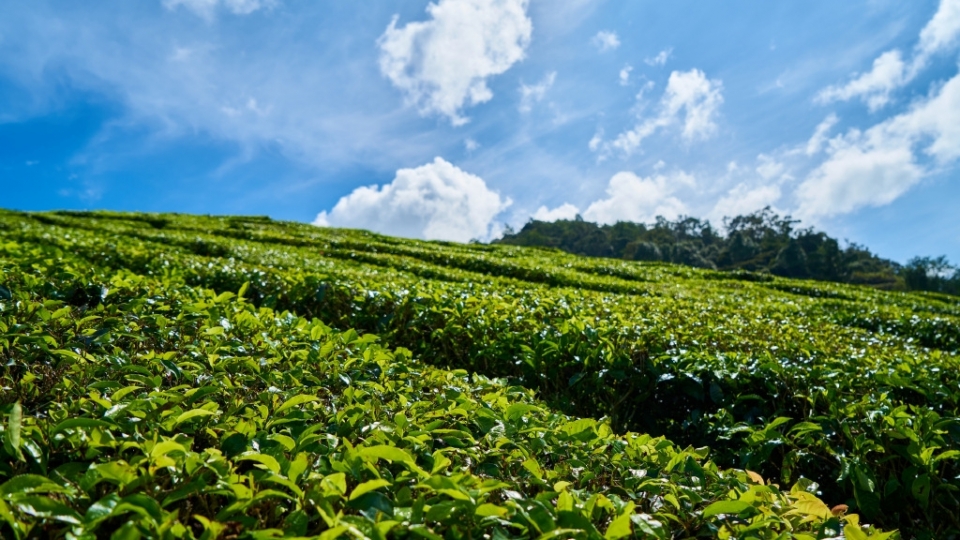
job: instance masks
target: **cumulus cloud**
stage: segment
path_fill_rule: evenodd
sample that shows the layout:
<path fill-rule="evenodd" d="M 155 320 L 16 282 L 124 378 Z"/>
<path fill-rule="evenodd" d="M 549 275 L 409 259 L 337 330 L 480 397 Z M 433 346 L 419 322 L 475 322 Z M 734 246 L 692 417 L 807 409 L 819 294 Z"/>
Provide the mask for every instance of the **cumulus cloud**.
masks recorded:
<path fill-rule="evenodd" d="M 680 113 L 684 111 L 683 130 L 683 136 L 687 139 L 706 138 L 713 134 L 716 128 L 714 120 L 718 107 L 723 102 L 722 93 L 722 83 L 718 80 L 708 80 L 702 71 L 694 69 L 687 72 L 673 72 L 669 79 L 663 102 L 667 113 L 669 117 L 678 117 Z"/>
<path fill-rule="evenodd" d="M 956 75 L 941 87 L 933 97 L 917 105 L 909 112 L 895 117 L 887 122 L 889 130 L 909 137 L 916 142 L 927 140 L 929 144 L 922 152 L 944 165 L 960 159 L 960 75 Z"/>
<path fill-rule="evenodd" d="M 785 168 L 784 164 L 773 157 L 761 153 L 758 157 L 759 164 L 756 168 L 756 172 L 765 180 L 771 180 L 781 178 L 784 172 Z"/>
<path fill-rule="evenodd" d="M 708 218 L 718 223 L 725 217 L 731 217 L 748 214 L 757 210 L 776 203 L 782 196 L 780 187 L 776 185 L 768 185 L 752 186 L 747 183 L 740 183 L 731 189 L 718 201 L 710 212 Z"/>
<path fill-rule="evenodd" d="M 554 209 L 549 209 L 545 206 L 540 206 L 532 216 L 532 218 L 539 221 L 552 222 L 560 220 L 573 220 L 579 212 L 577 207 L 568 203 L 566 203 Z"/>
<path fill-rule="evenodd" d="M 486 82 L 489 77 L 501 74 L 523 59 L 532 34 L 532 23 L 526 13 L 527 0 L 442 0 L 428 5 L 429 20 L 398 27 L 396 15 L 379 39 L 381 72 L 398 88 L 403 91 L 409 103 L 415 105 L 423 115 L 438 113 L 448 117 L 453 125 L 464 125 L 469 119 L 461 115 L 461 108 L 489 101 L 493 95 Z"/>
<path fill-rule="evenodd" d="M 600 52 L 604 52 L 617 49 L 621 44 L 617 34 L 611 31 L 600 31 L 592 38 L 592 42 L 595 47 L 597 47 Z"/>
<path fill-rule="evenodd" d="M 625 86 L 629 83 L 630 75 L 633 69 L 633 67 L 627 64 L 620 70 L 619 75 L 619 81 L 621 86 Z"/>
<path fill-rule="evenodd" d="M 875 111 L 889 103 L 891 92 L 902 86 L 907 80 L 907 67 L 899 50 L 892 50 L 883 54 L 874 61 L 871 71 L 859 75 L 845 85 L 828 87 L 820 92 L 815 99 L 820 103 L 828 103 L 836 101 L 845 101 L 858 97 L 866 103 L 871 111 Z"/>
<path fill-rule="evenodd" d="M 531 85 L 520 84 L 519 90 L 521 97 L 520 103 L 518 108 L 520 112 L 525 113 L 531 111 L 533 104 L 542 100 L 546 93 L 554 84 L 556 77 L 556 72 L 550 72 L 538 83 Z"/>
<path fill-rule="evenodd" d="M 673 49 L 669 48 L 661 51 L 655 56 L 646 58 L 644 61 L 647 65 L 652 66 L 662 66 L 666 64 L 672 54 Z"/>
<path fill-rule="evenodd" d="M 960 0 L 941 0 L 937 12 L 922 30 L 911 61 L 907 62 L 899 50 L 886 51 L 874 60 L 872 69 L 865 73 L 855 75 L 847 84 L 831 86 L 821 91 L 814 100 L 824 104 L 837 101 L 846 101 L 856 98 L 862 99 L 872 113 L 890 103 L 892 92 L 911 82 L 922 70 L 933 55 L 948 50 L 956 45 L 960 36 Z"/>
<path fill-rule="evenodd" d="M 658 112 L 655 116 L 643 119 L 632 129 L 622 133 L 604 149 L 614 149 L 628 155 L 637 150 L 645 139 L 659 130 L 680 124 L 683 138 L 687 141 L 709 138 L 717 130 L 715 120 L 719 107 L 723 102 L 721 81 L 707 79 L 704 73 L 696 68 L 686 72 L 675 71 L 671 73 L 667 86 L 660 101 Z M 637 98 L 642 99 L 642 92 Z"/>
<path fill-rule="evenodd" d="M 611 178 L 606 190 L 607 197 L 591 203 L 583 213 L 583 217 L 587 220 L 603 224 L 611 224 L 620 221 L 647 222 L 652 220 L 657 216 L 673 219 L 687 212 L 687 206 L 673 194 L 677 188 L 684 185 L 692 185 L 695 179 L 681 172 L 670 177 L 660 175 L 644 178 L 630 172 L 618 172 Z"/>
<path fill-rule="evenodd" d="M 960 32 L 960 0 L 941 0 L 938 10 L 921 32 L 917 50 L 920 57 L 925 58 L 937 53 L 948 49 L 957 43 Z"/>
<path fill-rule="evenodd" d="M 670 174 L 656 174 L 649 177 L 642 177 L 632 172 L 622 170 L 611 177 L 605 190 L 606 196 L 590 203 L 582 213 L 583 219 L 601 224 L 612 224 L 620 221 L 649 222 L 660 216 L 670 219 L 674 219 L 688 212 L 687 206 L 675 195 L 679 189 L 694 187 L 696 183 L 694 177 L 681 171 Z M 531 218 L 542 221 L 554 221 L 562 219 L 573 219 L 580 213 L 577 206 L 566 203 L 558 207 L 551 209 L 545 206 L 540 206 Z M 655 170 L 664 168 L 660 164 Z"/>
<path fill-rule="evenodd" d="M 928 98 L 917 102 L 906 112 L 883 121 L 864 131 L 853 129 L 829 140 L 826 149 L 828 158 L 811 172 L 797 190 L 796 194 L 799 204 L 798 215 L 803 218 L 833 215 L 850 212 L 865 206 L 880 206 L 892 202 L 929 173 L 929 168 L 923 164 L 923 157 L 928 156 L 941 165 L 960 160 L 960 74 L 945 83 Z"/>
<path fill-rule="evenodd" d="M 849 140 L 837 141 L 829 159 L 815 170 L 797 190 L 800 206 L 798 214 L 805 217 L 826 216 L 850 212 L 864 206 L 878 206 L 890 203 L 922 178 L 923 170 L 915 161 L 909 146 L 899 141 L 891 141 L 875 136 L 860 137 L 854 136 Z"/>
<path fill-rule="evenodd" d="M 168 9 L 172 10 L 179 6 L 182 6 L 199 16 L 206 19 L 212 19 L 218 9 L 222 7 L 233 14 L 242 15 L 246 15 L 263 8 L 268 8 L 276 5 L 276 0 L 163 0 L 163 5 Z"/>
<path fill-rule="evenodd" d="M 341 198 L 330 212 L 320 212 L 314 221 L 315 225 L 366 229 L 397 236 L 465 242 L 475 238 L 490 237 L 493 218 L 511 204 L 510 200 L 489 189 L 482 178 L 466 172 L 437 156 L 433 162 L 416 168 L 398 170 L 392 182 L 382 186 L 361 187 Z"/>

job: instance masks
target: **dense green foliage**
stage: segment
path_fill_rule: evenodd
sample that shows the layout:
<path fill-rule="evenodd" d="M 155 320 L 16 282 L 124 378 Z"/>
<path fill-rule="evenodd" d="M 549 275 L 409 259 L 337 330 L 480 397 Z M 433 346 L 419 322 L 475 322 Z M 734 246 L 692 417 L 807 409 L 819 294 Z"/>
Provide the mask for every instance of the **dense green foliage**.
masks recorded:
<path fill-rule="evenodd" d="M 652 225 L 624 222 L 601 226 L 581 219 L 550 222 L 530 221 L 517 233 L 510 231 L 495 243 L 536 247 L 554 247 L 573 254 L 643 261 L 663 261 L 703 268 L 768 272 L 779 276 L 868 285 L 884 289 L 931 291 L 960 295 L 960 271 L 943 258 L 917 257 L 904 266 L 877 256 L 864 247 L 854 244 L 841 248 L 837 240 L 812 229 L 795 229 L 798 221 L 781 217 L 768 208 L 754 213 L 725 220 L 725 234 L 718 231 L 707 221 L 686 217 L 673 221 L 660 218 Z"/>
<path fill-rule="evenodd" d="M 400 240 L 367 233 L 272 222 L 266 219 L 96 213 L 20 214 L 0 213 L 0 347 L 4 442 L 0 466 L 0 535 L 20 537 L 62 533 L 92 538 L 118 528 L 122 537 L 210 538 L 243 530 L 250 536 L 297 535 L 496 537 L 804 537 L 883 537 L 859 522 L 919 537 L 947 538 L 960 532 L 960 370 L 960 301 L 942 294 L 889 292 L 846 285 L 798 281 L 743 271 L 730 273 L 663 264 L 580 258 L 551 250 Z M 851 513 L 834 516 L 827 508 L 842 503 Z"/>

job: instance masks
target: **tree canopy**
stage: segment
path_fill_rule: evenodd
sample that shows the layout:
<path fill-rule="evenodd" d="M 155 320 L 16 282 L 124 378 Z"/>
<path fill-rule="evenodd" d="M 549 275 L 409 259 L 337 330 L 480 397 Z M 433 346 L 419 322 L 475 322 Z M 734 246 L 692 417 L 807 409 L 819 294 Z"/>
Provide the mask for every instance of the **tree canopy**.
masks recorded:
<path fill-rule="evenodd" d="M 838 240 L 812 228 L 798 228 L 800 221 L 787 216 L 783 217 L 768 207 L 752 213 L 724 219 L 722 230 L 714 227 L 709 221 L 683 215 L 673 221 L 658 216 L 653 224 L 646 224 L 621 221 L 611 225 L 600 225 L 578 218 L 551 222 L 531 220 L 518 233 L 508 229 L 503 237 L 492 242 L 512 245 L 549 247 L 580 255 L 643 261 L 661 261 L 722 270 L 738 270 L 774 274 L 780 276 L 867 285 L 884 289 L 929 291 L 956 295 L 960 293 L 960 271 L 944 257 L 914 257 L 905 265 L 877 256 L 864 246 L 853 243 L 843 246 Z"/>

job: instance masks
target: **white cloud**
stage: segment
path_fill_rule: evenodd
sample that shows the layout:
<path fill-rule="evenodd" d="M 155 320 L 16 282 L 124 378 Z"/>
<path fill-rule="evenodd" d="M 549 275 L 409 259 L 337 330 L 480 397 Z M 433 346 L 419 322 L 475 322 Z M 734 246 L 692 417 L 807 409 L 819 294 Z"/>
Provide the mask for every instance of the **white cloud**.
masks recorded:
<path fill-rule="evenodd" d="M 917 141 L 929 138 L 929 145 L 924 149 L 924 153 L 935 158 L 941 165 L 960 159 L 960 75 L 956 75 L 945 83 L 933 97 L 917 105 L 908 112 L 888 121 L 890 131 L 904 133 Z"/>
<path fill-rule="evenodd" d="M 467 138 L 464 142 L 464 146 L 467 151 L 472 152 L 478 149 L 481 145 L 475 140 L 471 138 Z"/>
<path fill-rule="evenodd" d="M 619 81 L 621 86 L 626 86 L 629 82 L 631 72 L 634 68 L 628 64 L 620 70 L 619 75 Z"/>
<path fill-rule="evenodd" d="M 811 156 L 819 152 L 828 140 L 827 136 L 832 128 L 836 125 L 839 120 L 835 114 L 831 113 L 817 126 L 814 133 L 808 141 L 804 150 L 806 156 Z"/>
<path fill-rule="evenodd" d="M 797 196 L 800 202 L 798 214 L 803 217 L 826 216 L 850 212 L 864 206 L 878 206 L 890 203 L 922 178 L 923 170 L 915 161 L 909 146 L 901 141 L 890 141 L 868 135 L 864 141 L 859 134 L 852 134 L 847 140 L 836 140 L 829 159 L 818 167 L 797 189 Z"/>
<path fill-rule="evenodd" d="M 883 54 L 875 60 L 871 71 L 858 76 L 848 83 L 842 86 L 832 86 L 825 89 L 817 95 L 816 101 L 820 103 L 829 103 L 835 101 L 845 101 L 858 97 L 866 103 L 871 111 L 875 111 L 890 102 L 890 93 L 902 86 L 908 80 L 907 67 L 899 50 L 892 50 Z"/>
<path fill-rule="evenodd" d="M 665 65 L 671 56 L 674 49 L 670 48 L 661 51 L 655 56 L 646 58 L 644 61 L 647 65 L 654 66 L 661 66 Z"/>
<path fill-rule="evenodd" d="M 708 138 L 717 129 L 714 120 L 718 107 L 723 101 L 721 92 L 723 84 L 718 80 L 708 80 L 702 71 L 694 69 L 687 72 L 680 72 L 674 71 L 670 76 L 664 98 L 665 108 L 671 117 L 676 117 L 682 111 L 686 112 L 683 123 L 683 135 L 685 139 Z"/>
<path fill-rule="evenodd" d="M 368 9 L 344 10 L 342 22 L 318 2 L 293 5 L 265 17 L 266 8 L 236 20 L 221 0 L 214 15 L 225 24 L 209 24 L 182 5 L 168 12 L 160 2 L 100 2 L 57 7 L 40 3 L 0 16 L 0 75 L 31 97 L 0 111 L 0 118 L 28 118 L 58 111 L 65 83 L 72 93 L 99 96 L 116 108 L 75 156 L 89 167 L 115 168 L 131 166 L 139 152 L 161 151 L 161 141 L 211 139 L 226 150 L 220 168 L 209 173 L 213 176 L 232 176 L 237 168 L 268 153 L 280 152 L 285 160 L 327 172 L 362 161 L 369 169 L 395 171 L 400 164 L 425 162 L 452 140 L 440 131 L 411 129 L 410 119 L 417 111 L 398 109 L 395 89 L 378 75 L 375 49 L 364 35 L 377 36 L 392 15 L 386 8 L 371 22 Z M 310 189 L 326 175 L 320 173 L 298 181 L 266 180 L 244 197 L 255 201 L 264 192 L 276 198 Z M 348 30 L 362 23 L 372 28 Z M 20 43 L 18 50 L 6 45 Z"/>
<path fill-rule="evenodd" d="M 360 228 L 397 236 L 465 242 L 474 238 L 488 238 L 492 232 L 491 227 L 493 218 L 512 203 L 488 188 L 482 178 L 468 173 L 437 156 L 433 162 L 416 168 L 398 170 L 394 179 L 390 184 L 357 188 L 350 194 L 341 198 L 330 212 L 322 211 L 314 221 L 314 225 Z"/>
<path fill-rule="evenodd" d="M 682 124 L 682 135 L 685 140 L 690 141 L 709 138 L 716 130 L 715 118 L 719 107 L 723 102 L 721 81 L 707 79 L 703 72 L 695 68 L 686 72 L 675 71 L 671 73 L 668 83 L 660 102 L 658 115 L 645 119 L 632 129 L 622 133 L 608 146 L 627 155 L 638 149 L 643 140 L 659 130 L 677 124 Z M 642 92 L 637 98 L 642 99 Z"/>
<path fill-rule="evenodd" d="M 946 50 L 955 44 L 960 36 L 960 0 L 941 0 L 938 10 L 921 32 L 917 49 L 920 58 L 925 58 L 938 52 Z"/>
<path fill-rule="evenodd" d="M 956 75 L 942 86 L 930 97 L 914 104 L 908 111 L 877 124 L 863 132 L 853 129 L 830 140 L 827 148 L 828 158 L 812 172 L 798 188 L 796 193 L 799 204 L 798 215 L 803 218 L 834 215 L 850 212 L 865 206 L 880 206 L 890 203 L 908 190 L 931 171 L 922 162 L 923 155 L 930 156 L 941 165 L 960 159 L 960 75 Z"/>
<path fill-rule="evenodd" d="M 640 177 L 631 172 L 618 172 L 610 179 L 606 192 L 608 197 L 594 202 L 582 213 L 586 220 L 604 224 L 612 224 L 618 221 L 649 222 L 657 216 L 673 219 L 687 212 L 687 208 L 673 193 L 679 186 L 693 184 L 693 178 L 683 173 L 679 173 L 673 177 L 658 175 L 646 178 Z"/>
<path fill-rule="evenodd" d="M 646 94 L 655 88 L 655 84 L 653 81 L 647 80 L 641 87 L 635 96 L 635 100 L 637 101 L 637 111 L 641 111 L 647 106 L 644 102 Z"/>
<path fill-rule="evenodd" d="M 469 120 L 460 113 L 464 107 L 489 101 L 493 95 L 486 82 L 487 78 L 501 74 L 523 59 L 532 34 L 532 24 L 526 13 L 528 0 L 442 0 L 428 5 L 429 21 L 412 22 L 398 28 L 396 16 L 379 39 L 381 72 L 406 95 L 408 102 L 416 106 L 423 115 L 438 113 L 448 117 L 453 125 L 463 125 Z"/>
<path fill-rule="evenodd" d="M 262 117 L 267 115 L 271 112 L 272 106 L 262 107 L 260 106 L 255 98 L 249 97 L 243 106 L 236 107 L 225 105 L 221 107 L 221 111 L 226 115 L 232 117 L 240 116 L 244 114 L 251 113 L 254 115 Z"/>
<path fill-rule="evenodd" d="M 756 172 L 765 180 L 770 180 L 781 177 L 785 169 L 785 165 L 772 157 L 761 153 L 758 157 L 759 164 L 756 168 Z"/>
<path fill-rule="evenodd" d="M 603 143 L 603 130 L 598 130 L 591 138 L 588 143 L 588 148 L 592 151 L 597 151 Z"/>
<path fill-rule="evenodd" d="M 828 103 L 836 101 L 847 101 L 854 98 L 860 98 L 868 107 L 871 112 L 878 110 L 891 101 L 891 93 L 914 80 L 927 64 L 931 56 L 950 49 L 956 45 L 960 34 L 960 0 L 941 0 L 938 10 L 921 31 L 912 61 L 906 63 L 900 50 L 892 50 L 885 52 L 875 59 L 871 71 L 856 75 L 851 81 L 844 85 L 828 87 L 819 93 L 814 100 L 820 103 Z"/>
<path fill-rule="evenodd" d="M 554 209 L 549 209 L 545 206 L 540 206 L 532 216 L 532 218 L 539 221 L 552 222 L 560 220 L 573 220 L 579 212 L 577 207 L 568 203 L 566 203 Z"/>
<path fill-rule="evenodd" d="M 276 5 L 276 0 L 163 0 L 163 5 L 168 9 L 172 10 L 179 6 L 181 6 L 193 12 L 197 15 L 205 19 L 212 19 L 217 11 L 221 6 L 228 11 L 237 15 L 246 15 L 263 8 L 270 8 Z"/>
<path fill-rule="evenodd" d="M 709 219 L 716 222 L 721 222 L 724 217 L 733 217 L 750 213 L 775 203 L 781 198 L 781 189 L 776 185 L 769 185 L 751 186 L 746 183 L 739 183 L 725 194 L 716 204 L 709 214 Z"/>
<path fill-rule="evenodd" d="M 532 85 L 526 85 L 521 83 L 519 90 L 521 97 L 520 103 L 518 107 L 519 111 L 523 113 L 530 112 L 533 104 L 542 100 L 546 93 L 554 84 L 556 77 L 556 72 L 549 72 L 539 83 Z"/>
<path fill-rule="evenodd" d="M 597 47 L 600 52 L 604 52 L 617 49 L 621 44 L 617 34 L 611 31 L 599 31 L 592 39 L 591 41 L 595 47 Z"/>

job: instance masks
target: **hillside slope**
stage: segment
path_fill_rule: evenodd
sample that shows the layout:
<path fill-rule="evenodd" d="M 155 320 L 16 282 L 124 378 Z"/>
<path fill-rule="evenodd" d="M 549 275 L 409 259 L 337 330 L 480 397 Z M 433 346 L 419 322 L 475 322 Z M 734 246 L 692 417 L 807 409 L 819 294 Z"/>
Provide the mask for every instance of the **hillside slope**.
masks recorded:
<path fill-rule="evenodd" d="M 581 537 L 653 534 L 662 537 L 777 534 L 862 537 L 856 519 L 835 518 L 811 493 L 885 529 L 945 537 L 960 532 L 960 418 L 960 301 L 946 295 L 905 293 L 660 264 L 591 259 L 527 248 L 422 242 L 263 219 L 102 213 L 30 213 L 0 212 L 0 289 L 5 427 L 0 489 L 7 501 L 0 514 L 10 529 L 122 526 L 181 538 L 222 527 L 279 528 L 295 534 L 468 537 L 481 529 L 492 535 Z M 24 481 L 47 502 L 10 495 Z M 163 496 L 143 490 L 154 483 Z"/>

